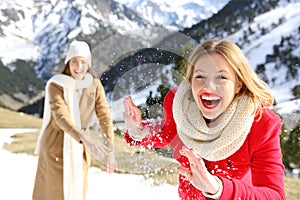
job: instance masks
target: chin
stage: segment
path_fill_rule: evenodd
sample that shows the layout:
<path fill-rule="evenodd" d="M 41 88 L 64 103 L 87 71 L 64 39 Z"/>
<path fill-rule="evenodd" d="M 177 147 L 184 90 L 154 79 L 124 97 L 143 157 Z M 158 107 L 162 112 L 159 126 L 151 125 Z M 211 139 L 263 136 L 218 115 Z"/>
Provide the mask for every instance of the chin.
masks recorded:
<path fill-rule="evenodd" d="M 212 111 L 214 110 L 209 111 L 201 110 L 201 112 L 204 118 L 206 118 L 206 119 L 214 121 L 216 119 L 222 114 L 217 111 Z"/>
<path fill-rule="evenodd" d="M 84 77 L 81 75 L 76 75 L 72 76 L 75 80 L 80 80 Z"/>
<path fill-rule="evenodd" d="M 211 114 L 203 114 L 203 117 L 209 120 L 213 120 L 217 117 Z"/>

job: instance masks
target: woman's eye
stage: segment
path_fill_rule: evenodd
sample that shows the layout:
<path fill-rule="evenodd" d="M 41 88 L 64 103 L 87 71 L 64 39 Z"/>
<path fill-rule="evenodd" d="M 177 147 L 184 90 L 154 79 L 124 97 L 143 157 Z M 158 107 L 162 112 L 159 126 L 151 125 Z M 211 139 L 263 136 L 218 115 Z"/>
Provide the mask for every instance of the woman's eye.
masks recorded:
<path fill-rule="evenodd" d="M 221 75 L 217 77 L 217 79 L 222 80 L 228 79 L 224 76 L 221 76 Z"/>
<path fill-rule="evenodd" d="M 205 77 L 201 75 L 196 75 L 195 78 L 200 79 L 204 79 Z"/>

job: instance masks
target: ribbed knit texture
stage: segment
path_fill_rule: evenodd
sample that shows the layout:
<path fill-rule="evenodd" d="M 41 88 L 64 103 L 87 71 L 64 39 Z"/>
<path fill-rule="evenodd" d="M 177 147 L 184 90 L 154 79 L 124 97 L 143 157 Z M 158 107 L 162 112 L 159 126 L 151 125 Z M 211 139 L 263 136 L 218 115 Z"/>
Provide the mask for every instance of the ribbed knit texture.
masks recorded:
<path fill-rule="evenodd" d="M 227 110 L 212 123 L 210 123 L 208 127 L 196 103 L 193 98 L 190 83 L 184 80 L 179 87 L 175 95 L 173 106 L 173 114 L 179 136 L 185 145 L 189 148 L 193 149 L 198 155 L 207 160 L 212 161 L 216 161 L 224 159 L 235 153 L 243 144 L 251 128 L 255 116 L 252 114 L 253 108 L 249 97 L 245 96 L 233 101 Z"/>

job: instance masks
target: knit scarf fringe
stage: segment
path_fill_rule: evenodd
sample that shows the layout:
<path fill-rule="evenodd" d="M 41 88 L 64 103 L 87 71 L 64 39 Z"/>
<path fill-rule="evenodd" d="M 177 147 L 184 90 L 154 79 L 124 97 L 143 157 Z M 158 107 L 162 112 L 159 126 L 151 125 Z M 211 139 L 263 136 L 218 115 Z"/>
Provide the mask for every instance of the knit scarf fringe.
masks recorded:
<path fill-rule="evenodd" d="M 254 107 L 252 105 L 248 96 L 244 96 L 234 100 L 227 110 L 212 123 L 208 127 L 196 103 L 193 98 L 189 81 L 184 80 L 179 87 L 175 95 L 173 106 L 173 114 L 177 129 L 178 135 L 186 146 L 194 150 L 198 155 L 207 160 L 214 161 L 222 160 L 234 154 L 243 144 L 250 130 L 255 117 L 252 113 Z"/>
<path fill-rule="evenodd" d="M 82 200 L 83 196 L 83 186 L 84 182 L 83 171 L 83 146 L 84 145 L 80 144 L 67 133 L 65 131 L 64 135 L 63 156 L 63 173 L 64 199 L 67 200 L 76 200 L 74 199 Z M 43 121 L 42 125 L 38 139 L 37 144 L 35 151 L 36 154 L 39 154 L 41 140 L 47 126 L 50 121 L 51 115 L 50 105 L 48 93 L 48 89 L 51 82 L 55 83 L 63 87 L 64 99 L 70 110 L 70 115 L 72 120 L 79 130 L 81 129 L 81 124 L 78 93 L 75 91 L 85 89 L 92 84 L 93 79 L 92 75 L 86 74 L 85 80 L 76 80 L 69 76 L 60 74 L 54 76 L 47 82 L 45 92 L 45 101 L 44 106 Z"/>

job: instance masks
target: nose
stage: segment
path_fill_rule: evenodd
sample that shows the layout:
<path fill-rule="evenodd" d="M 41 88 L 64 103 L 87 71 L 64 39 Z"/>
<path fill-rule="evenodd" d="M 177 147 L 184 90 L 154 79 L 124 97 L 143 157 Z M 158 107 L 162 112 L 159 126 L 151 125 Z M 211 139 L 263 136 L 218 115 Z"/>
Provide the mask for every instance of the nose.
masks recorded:
<path fill-rule="evenodd" d="M 77 64 L 77 68 L 80 70 L 84 69 L 86 66 L 87 65 L 83 62 L 78 62 Z"/>
<path fill-rule="evenodd" d="M 78 68 L 81 69 L 83 68 L 83 63 L 81 62 L 78 63 Z"/>
<path fill-rule="evenodd" d="M 214 81 L 210 80 L 209 81 L 207 85 L 211 88 L 209 89 L 216 90 L 216 83 L 215 85 Z"/>

